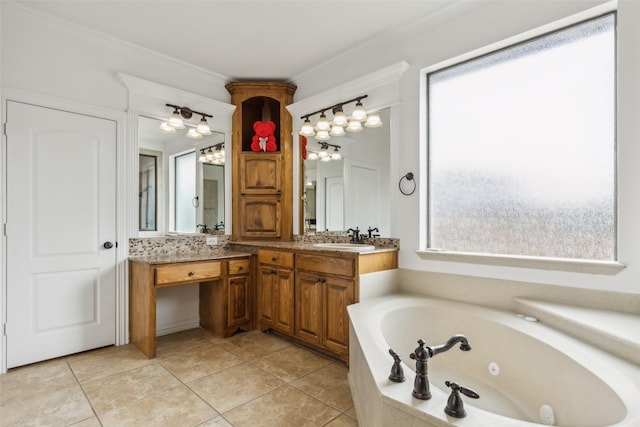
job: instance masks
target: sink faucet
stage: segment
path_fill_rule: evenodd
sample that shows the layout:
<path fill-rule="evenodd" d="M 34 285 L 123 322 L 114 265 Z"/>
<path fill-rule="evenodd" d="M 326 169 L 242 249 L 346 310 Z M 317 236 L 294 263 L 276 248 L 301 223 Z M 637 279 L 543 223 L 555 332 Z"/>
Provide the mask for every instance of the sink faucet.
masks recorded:
<path fill-rule="evenodd" d="M 347 231 L 348 233 L 350 232 L 353 234 L 349 235 L 351 238 L 351 243 L 355 243 L 357 244 L 362 243 L 361 237 L 360 235 L 360 231 L 358 227 L 354 228 L 356 229 L 349 228 Z"/>
<path fill-rule="evenodd" d="M 199 224 L 195 226 L 197 227 L 201 227 L 201 233 L 203 233 L 205 234 L 209 232 L 210 231 L 207 225 L 205 224 Z"/>
<path fill-rule="evenodd" d="M 368 237 L 370 238 L 374 237 L 378 237 L 381 235 L 377 234 L 371 234 L 374 232 L 378 232 L 379 234 L 379 230 L 377 227 L 373 228 L 369 227 L 367 231 L 368 233 Z"/>
<path fill-rule="evenodd" d="M 459 334 L 453 336 L 445 343 L 434 347 L 424 346 L 425 342 L 421 339 L 417 341 L 419 345 L 414 352 L 410 354 L 410 358 L 416 361 L 416 373 L 412 395 L 418 399 L 427 400 L 431 398 L 428 376 L 428 371 L 427 362 L 428 358 L 447 351 L 453 347 L 456 343 L 460 343 L 460 350 L 465 351 L 472 350 L 465 336 Z"/>

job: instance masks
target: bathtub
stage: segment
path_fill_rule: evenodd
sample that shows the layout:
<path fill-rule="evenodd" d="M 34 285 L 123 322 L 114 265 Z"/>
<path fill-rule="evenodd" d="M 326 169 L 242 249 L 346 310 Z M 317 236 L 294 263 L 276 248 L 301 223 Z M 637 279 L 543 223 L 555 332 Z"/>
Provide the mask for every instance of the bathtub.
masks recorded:
<path fill-rule="evenodd" d="M 348 307 L 350 319 L 350 356 L 349 381 L 359 422 L 363 426 L 433 426 L 506 427 L 552 425 L 571 427 L 640 427 L 640 367 L 546 326 L 532 318 L 525 319 L 521 315 L 458 302 L 407 295 L 389 295 L 365 301 Z M 457 346 L 428 360 L 428 369 L 432 399 L 426 400 L 413 399 L 414 361 L 408 357 L 417 346 L 417 340 L 422 337 L 428 347 L 442 344 L 451 336 L 460 333 L 467 337 L 473 350 L 464 353 Z M 462 396 L 467 414 L 465 418 L 453 418 L 444 413 L 449 392 L 444 383 L 447 379 L 476 391 L 481 397 L 476 400 Z M 393 363 L 390 347 L 402 358 L 406 382 L 396 383 L 388 379 Z"/>

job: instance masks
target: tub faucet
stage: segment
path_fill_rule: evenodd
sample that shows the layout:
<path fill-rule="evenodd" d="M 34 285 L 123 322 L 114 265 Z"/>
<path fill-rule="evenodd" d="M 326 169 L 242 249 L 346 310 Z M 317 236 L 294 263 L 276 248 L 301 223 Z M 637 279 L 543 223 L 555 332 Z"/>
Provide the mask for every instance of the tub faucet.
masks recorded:
<path fill-rule="evenodd" d="M 452 348 L 456 343 L 460 342 L 460 349 L 464 351 L 472 350 L 465 336 L 459 334 L 452 336 L 446 343 L 434 347 L 424 346 L 425 342 L 421 339 L 417 341 L 419 345 L 410 356 L 411 359 L 416 360 L 416 373 L 412 395 L 417 398 L 423 400 L 427 400 L 431 398 L 430 387 L 429 385 L 427 359 Z"/>

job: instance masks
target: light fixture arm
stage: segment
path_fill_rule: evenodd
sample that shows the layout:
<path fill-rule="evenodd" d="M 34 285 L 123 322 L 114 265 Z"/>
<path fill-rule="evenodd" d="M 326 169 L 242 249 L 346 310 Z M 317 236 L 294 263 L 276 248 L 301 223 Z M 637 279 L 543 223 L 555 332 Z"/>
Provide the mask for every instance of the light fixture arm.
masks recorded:
<path fill-rule="evenodd" d="M 206 117 L 212 118 L 213 116 L 209 114 L 204 113 L 193 110 L 188 107 L 182 107 L 172 104 L 167 103 L 166 106 L 173 108 L 185 119 L 189 119 L 195 114 L 202 116 L 204 118 L 208 118 Z"/>
<path fill-rule="evenodd" d="M 335 114 L 338 108 L 340 108 L 344 105 L 354 102 L 359 102 L 363 99 L 367 98 L 369 96 L 365 94 L 361 96 L 345 101 L 338 103 L 333 105 L 302 116 L 299 118 L 308 120 L 309 117 L 319 113 L 323 113 L 326 111 L 331 110 Z"/>

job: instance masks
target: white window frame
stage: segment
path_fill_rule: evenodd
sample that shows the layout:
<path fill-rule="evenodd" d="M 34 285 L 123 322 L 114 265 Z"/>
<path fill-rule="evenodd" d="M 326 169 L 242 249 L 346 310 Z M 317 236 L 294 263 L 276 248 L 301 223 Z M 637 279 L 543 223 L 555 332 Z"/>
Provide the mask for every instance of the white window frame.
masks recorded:
<path fill-rule="evenodd" d="M 539 257 L 457 252 L 428 248 L 428 185 L 420 185 L 420 231 L 419 248 L 416 252 L 423 260 L 441 261 L 548 270 L 613 275 L 618 273 L 624 269 L 625 265 L 617 261 L 608 261 Z M 616 12 L 617 6 L 616 2 L 610 2 L 506 39 L 421 69 L 420 74 L 420 113 L 419 127 L 420 149 L 420 182 L 428 184 L 428 83 L 427 76 L 431 73 L 529 40 L 579 23 L 612 12 Z"/>

